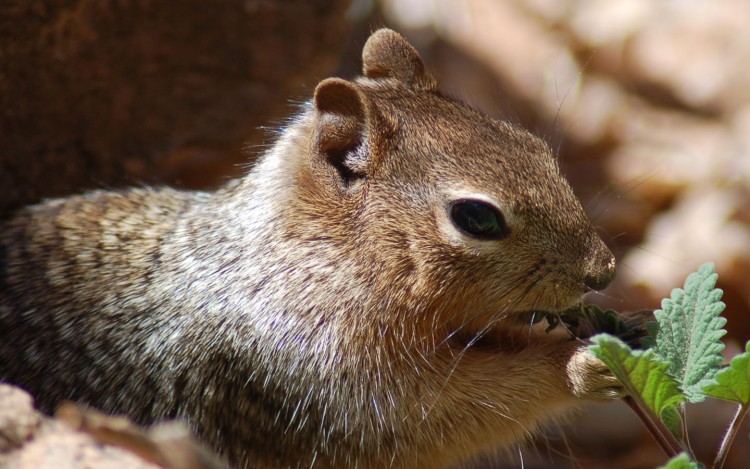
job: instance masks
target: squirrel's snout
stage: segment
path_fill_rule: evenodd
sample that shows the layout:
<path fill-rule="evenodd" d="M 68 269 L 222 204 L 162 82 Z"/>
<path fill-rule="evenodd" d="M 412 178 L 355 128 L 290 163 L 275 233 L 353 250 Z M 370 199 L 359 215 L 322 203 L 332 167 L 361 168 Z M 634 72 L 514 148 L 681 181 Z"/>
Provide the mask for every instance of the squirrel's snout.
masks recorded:
<path fill-rule="evenodd" d="M 616 270 L 616 262 L 614 256 L 606 247 L 604 252 L 598 257 L 602 260 L 594 261 L 590 267 L 584 279 L 585 285 L 590 289 L 596 291 L 602 290 L 608 286 L 611 283 L 615 276 Z"/>

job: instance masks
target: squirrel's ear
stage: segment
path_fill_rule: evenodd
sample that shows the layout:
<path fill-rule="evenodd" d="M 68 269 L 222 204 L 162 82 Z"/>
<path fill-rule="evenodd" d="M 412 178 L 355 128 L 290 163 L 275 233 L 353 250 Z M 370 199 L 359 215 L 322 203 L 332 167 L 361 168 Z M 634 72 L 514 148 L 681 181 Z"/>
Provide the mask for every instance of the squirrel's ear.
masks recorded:
<path fill-rule="evenodd" d="M 330 78 L 324 80 L 317 85 L 314 94 L 314 103 L 317 114 L 315 143 L 318 152 L 326 163 L 335 168 L 344 185 L 348 186 L 357 180 L 364 177 L 367 169 L 367 152 L 365 146 L 366 121 L 367 117 L 364 97 L 353 83 L 337 78 Z"/>
<path fill-rule="evenodd" d="M 396 79 L 416 89 L 432 91 L 437 89 L 437 83 L 434 77 L 427 71 L 423 62 L 415 48 L 396 32 L 386 28 L 378 30 L 371 35 L 364 46 L 362 55 L 363 65 L 363 73 L 366 77 L 374 79 L 387 77 Z"/>

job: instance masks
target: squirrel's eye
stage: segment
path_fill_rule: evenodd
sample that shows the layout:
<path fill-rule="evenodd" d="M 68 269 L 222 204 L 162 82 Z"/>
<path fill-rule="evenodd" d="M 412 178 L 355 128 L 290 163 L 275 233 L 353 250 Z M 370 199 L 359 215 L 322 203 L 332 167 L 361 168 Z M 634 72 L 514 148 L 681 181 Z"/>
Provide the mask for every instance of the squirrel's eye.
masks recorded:
<path fill-rule="evenodd" d="M 498 239 L 502 238 L 508 234 L 508 230 L 506 226 L 504 218 L 498 209 L 489 203 L 477 200 L 460 200 L 452 202 L 450 209 L 450 216 L 453 223 L 459 230 L 470 236 L 481 239 Z"/>

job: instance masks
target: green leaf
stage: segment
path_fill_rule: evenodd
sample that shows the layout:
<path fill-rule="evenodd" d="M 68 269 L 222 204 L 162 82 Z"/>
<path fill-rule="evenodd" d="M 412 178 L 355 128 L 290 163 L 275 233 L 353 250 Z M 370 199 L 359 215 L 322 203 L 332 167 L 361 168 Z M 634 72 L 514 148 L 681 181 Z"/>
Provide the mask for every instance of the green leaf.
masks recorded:
<path fill-rule="evenodd" d="M 634 399 L 639 400 L 658 417 L 679 426 L 679 417 L 674 421 L 675 415 L 672 411 L 676 406 L 685 401 L 685 396 L 680 392 L 677 382 L 667 374 L 669 364 L 658 358 L 652 350 L 633 350 L 620 340 L 607 334 L 600 334 L 590 338 L 593 343 L 589 348 L 592 353 L 606 364 Z M 669 428 L 674 432 L 677 428 Z"/>
<path fill-rule="evenodd" d="M 703 388 L 704 393 L 711 397 L 732 401 L 745 405 L 750 404 L 750 341 L 746 345 L 746 351 L 732 359 L 729 366 L 718 372 L 715 376 L 716 382 L 709 384 Z"/>
<path fill-rule="evenodd" d="M 671 459 L 667 464 L 659 467 L 658 469 L 698 469 L 698 464 L 690 459 L 690 457 L 685 453 L 680 453 L 680 454 Z"/>
<path fill-rule="evenodd" d="M 650 322 L 646 324 L 646 330 L 648 334 L 646 337 L 642 338 L 641 343 L 643 347 L 648 349 L 656 347 L 655 338 L 657 336 L 659 329 L 659 324 L 656 322 Z M 655 313 L 661 310 L 655 310 L 654 313 Z"/>
<path fill-rule="evenodd" d="M 665 408 L 660 417 L 660 418 L 664 424 L 673 435 L 677 437 L 677 439 L 682 441 L 685 437 L 682 426 L 682 418 L 680 413 L 676 407 Z M 685 399 L 681 400 L 684 401 Z"/>
<path fill-rule="evenodd" d="M 662 300 L 662 309 L 653 312 L 659 326 L 649 331 L 654 351 L 660 358 L 669 363 L 669 373 L 678 383 L 690 402 L 701 402 L 705 397 L 702 388 L 712 382 L 722 360 L 721 352 L 724 347 L 720 339 L 727 333 L 723 328 L 727 320 L 720 316 L 726 305 L 720 301 L 723 291 L 714 288 L 718 277 L 714 270 L 713 264 L 708 263 L 701 266 L 698 271 L 689 275 L 683 289 L 673 289 L 671 298 Z"/>

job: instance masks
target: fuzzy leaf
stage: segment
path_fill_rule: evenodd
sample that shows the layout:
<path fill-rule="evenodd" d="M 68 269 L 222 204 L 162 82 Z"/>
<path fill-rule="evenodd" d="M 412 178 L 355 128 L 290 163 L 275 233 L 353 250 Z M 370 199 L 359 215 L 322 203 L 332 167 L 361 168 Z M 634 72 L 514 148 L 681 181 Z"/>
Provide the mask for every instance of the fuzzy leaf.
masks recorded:
<path fill-rule="evenodd" d="M 658 469 L 698 469 L 698 464 L 690 459 L 686 453 L 681 453 L 667 462 L 667 464 L 659 467 Z"/>
<path fill-rule="evenodd" d="M 720 316 L 726 305 L 720 301 L 723 291 L 714 288 L 718 277 L 714 270 L 713 264 L 708 263 L 701 266 L 698 271 L 689 275 L 683 289 L 673 289 L 671 298 L 662 300 L 662 309 L 653 312 L 659 326 L 649 331 L 654 351 L 660 358 L 669 363 L 669 373 L 678 383 L 690 402 L 701 402 L 705 397 L 702 388 L 712 382 L 722 360 L 721 352 L 724 347 L 720 339 L 727 333 L 723 328 L 727 320 Z"/>
<path fill-rule="evenodd" d="M 658 358 L 652 350 L 633 350 L 620 340 L 607 334 L 600 334 L 590 338 L 594 344 L 589 347 L 590 351 L 607 365 L 615 376 L 619 379 L 633 398 L 641 401 L 660 419 L 672 420 L 674 407 L 685 401 L 685 396 L 680 392 L 677 382 L 667 374 L 669 364 Z M 679 420 L 673 423 L 679 425 Z M 670 428 L 673 432 L 677 428 Z"/>
<path fill-rule="evenodd" d="M 705 394 L 711 397 L 733 401 L 745 405 L 750 404 L 750 341 L 746 345 L 746 351 L 732 359 L 729 366 L 718 372 L 715 376 L 716 382 L 707 385 L 703 390 Z"/>

